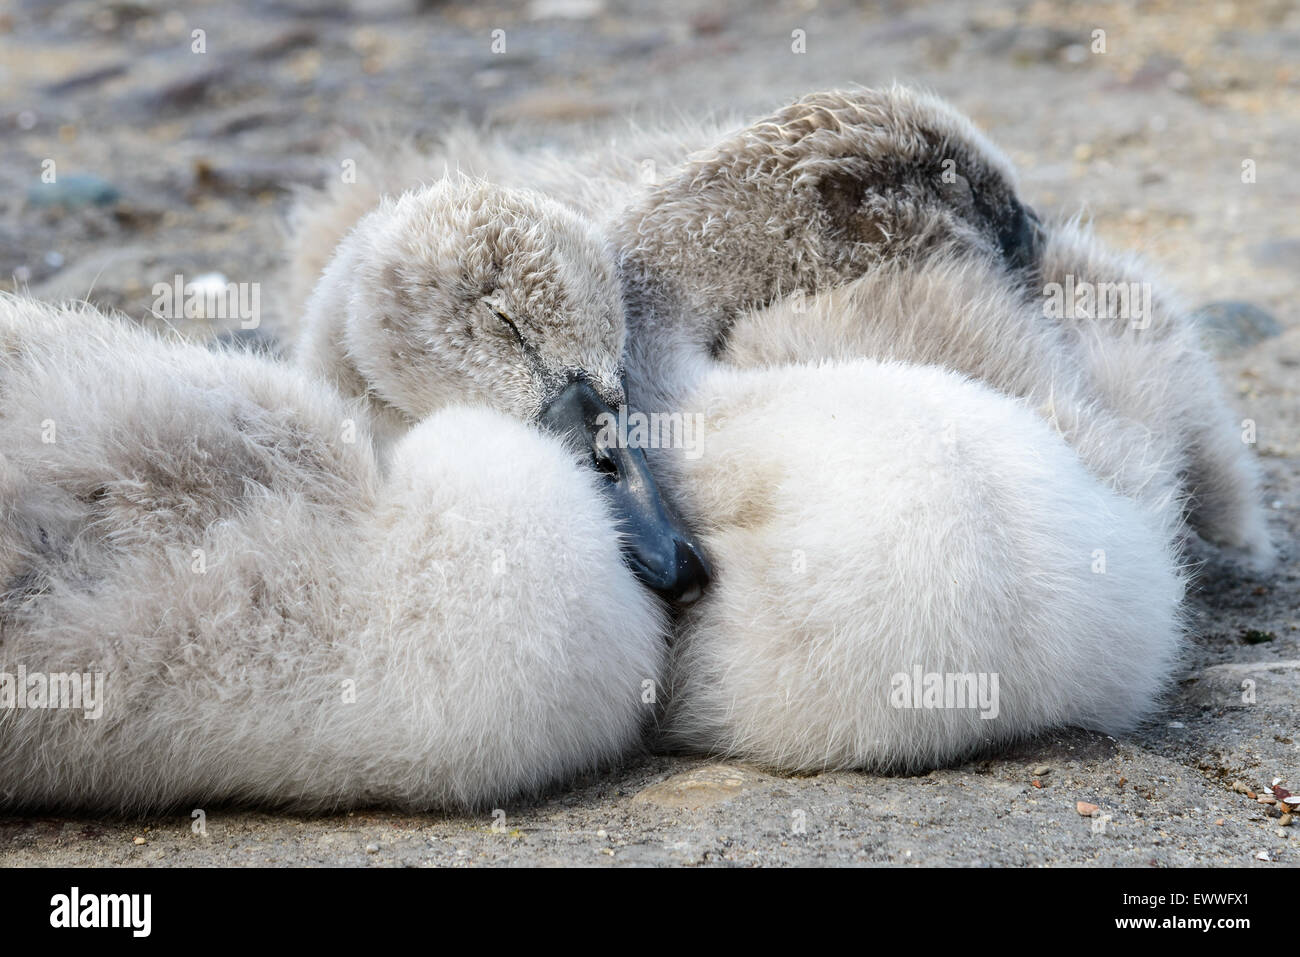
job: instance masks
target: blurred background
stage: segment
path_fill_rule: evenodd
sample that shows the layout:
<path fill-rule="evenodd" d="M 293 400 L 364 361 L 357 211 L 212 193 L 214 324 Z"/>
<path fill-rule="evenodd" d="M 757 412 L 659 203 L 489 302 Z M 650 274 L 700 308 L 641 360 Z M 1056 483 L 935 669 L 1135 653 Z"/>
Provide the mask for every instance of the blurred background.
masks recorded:
<path fill-rule="evenodd" d="M 236 282 L 265 282 L 275 266 L 281 221 L 293 189 L 338 174 L 340 143 L 377 125 L 431 139 L 452 118 L 523 127 L 525 135 L 563 140 L 665 115 L 766 111 L 813 88 L 903 81 L 933 88 L 972 116 L 1019 164 L 1026 198 L 1039 209 L 1085 210 L 1108 240 L 1145 252 L 1195 300 L 1248 300 L 1285 328 L 1298 324 L 1296 276 L 1300 276 L 1300 181 L 1293 164 L 1300 151 L 1300 8 L 1290 2 L 856 2 L 825 0 L 648 4 L 624 0 L 532 0 L 515 4 L 418 0 L 108 0 L 104 2 L 8 1 L 0 18 L 0 289 L 26 285 L 40 297 L 80 297 L 142 317 L 148 315 L 153 284 L 214 273 Z M 1254 182 L 1242 182 L 1245 162 L 1252 163 Z"/>

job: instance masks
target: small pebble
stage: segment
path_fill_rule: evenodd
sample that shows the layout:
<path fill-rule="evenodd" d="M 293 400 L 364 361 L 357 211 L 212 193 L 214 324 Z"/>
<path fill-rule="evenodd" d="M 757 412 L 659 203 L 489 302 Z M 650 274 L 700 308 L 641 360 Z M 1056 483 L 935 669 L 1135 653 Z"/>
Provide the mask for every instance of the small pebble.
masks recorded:
<path fill-rule="evenodd" d="M 1041 777 L 1051 772 L 1051 767 L 1046 765 L 1040 765 L 1031 770 L 1032 775 L 1036 777 Z"/>
<path fill-rule="evenodd" d="M 607 837 L 607 832 L 603 829 L 598 829 L 595 835 L 599 838 L 603 838 Z"/>
<path fill-rule="evenodd" d="M 134 845 L 144 845 L 147 843 L 145 838 L 142 836 L 138 836 L 134 838 Z"/>
<path fill-rule="evenodd" d="M 1214 822 L 1216 826 L 1224 826 L 1226 819 L 1220 818 Z"/>
<path fill-rule="evenodd" d="M 1245 794 L 1249 791 L 1249 787 L 1244 782 L 1237 780 L 1232 783 L 1231 788 L 1233 792 Z"/>
<path fill-rule="evenodd" d="M 1293 820 L 1293 816 L 1290 812 L 1282 814 L 1279 820 L 1279 824 L 1283 827 L 1291 826 Z"/>
<path fill-rule="evenodd" d="M 1259 851 L 1255 856 L 1255 860 L 1266 861 L 1266 862 L 1271 860 L 1267 852 L 1268 851 Z"/>
<path fill-rule="evenodd" d="M 1076 810 L 1081 816 L 1090 817 L 1099 810 L 1099 806 L 1088 802 L 1078 801 L 1076 804 Z"/>
<path fill-rule="evenodd" d="M 368 854 L 373 854 L 378 853 L 379 849 L 378 845 L 373 843 L 369 843 L 365 845 L 365 852 Z"/>

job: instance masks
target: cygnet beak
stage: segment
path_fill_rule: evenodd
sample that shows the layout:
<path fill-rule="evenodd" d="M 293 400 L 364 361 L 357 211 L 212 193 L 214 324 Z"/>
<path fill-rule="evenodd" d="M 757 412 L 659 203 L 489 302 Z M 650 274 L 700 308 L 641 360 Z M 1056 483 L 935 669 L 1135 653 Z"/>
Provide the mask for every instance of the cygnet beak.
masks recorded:
<path fill-rule="evenodd" d="M 1011 212 L 998 225 L 998 242 L 1007 264 L 1014 269 L 1027 270 L 1036 265 L 1042 252 L 1043 236 L 1041 221 L 1032 207 L 1013 201 Z"/>
<path fill-rule="evenodd" d="M 572 380 L 544 407 L 539 420 L 542 427 L 591 452 L 593 467 L 607 478 L 603 488 L 614 508 L 623 537 L 622 546 L 626 562 L 642 582 L 662 596 L 678 604 L 689 604 L 700 597 L 711 576 L 701 549 L 661 495 L 650 472 L 643 450 L 608 442 L 618 415 L 585 380 Z"/>

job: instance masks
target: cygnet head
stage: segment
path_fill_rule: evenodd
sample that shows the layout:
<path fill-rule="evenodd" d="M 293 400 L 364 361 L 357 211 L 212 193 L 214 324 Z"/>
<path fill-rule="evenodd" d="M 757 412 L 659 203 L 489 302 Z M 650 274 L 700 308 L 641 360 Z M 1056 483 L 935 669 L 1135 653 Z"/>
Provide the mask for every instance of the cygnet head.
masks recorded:
<path fill-rule="evenodd" d="M 448 404 L 484 404 L 559 435 L 589 456 L 618 515 L 628 562 L 644 583 L 672 600 L 686 604 L 698 597 L 709 578 L 700 547 L 661 497 L 641 449 L 606 444 L 611 430 L 605 428 L 625 401 L 623 358 L 626 330 L 621 291 L 610 250 L 595 228 L 573 211 L 541 195 L 460 177 L 450 177 L 383 202 L 345 239 L 325 278 L 347 283 L 348 291 L 341 343 L 369 393 L 413 423 Z"/>
<path fill-rule="evenodd" d="M 814 92 L 696 153 L 625 212 L 614 228 L 614 237 L 626 251 L 624 273 L 641 302 L 640 283 L 668 281 L 701 293 L 689 304 L 698 313 L 716 302 L 733 311 L 762 307 L 797 290 L 813 292 L 854 279 L 885 259 L 909 261 L 938 249 L 958 249 L 998 262 L 1029 288 L 1042 243 L 1036 215 L 1017 197 L 1014 168 L 967 118 L 936 97 L 898 86 L 885 90 Z"/>
<path fill-rule="evenodd" d="M 968 118 L 937 96 L 895 85 L 889 89 L 810 93 L 756 125 L 757 137 L 782 157 L 795 184 L 814 188 L 824 217 L 823 226 L 831 236 L 870 246 L 878 254 L 902 256 L 922 252 L 934 243 L 979 250 L 1013 271 L 1026 271 L 1037 263 L 1041 242 L 1038 216 L 1018 198 L 1015 170 L 1005 156 Z"/>

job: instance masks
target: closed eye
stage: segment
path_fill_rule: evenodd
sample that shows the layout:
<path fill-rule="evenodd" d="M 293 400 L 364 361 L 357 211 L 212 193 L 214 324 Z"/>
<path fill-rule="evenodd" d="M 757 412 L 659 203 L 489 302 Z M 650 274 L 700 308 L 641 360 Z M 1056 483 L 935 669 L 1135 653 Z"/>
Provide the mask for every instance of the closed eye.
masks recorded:
<path fill-rule="evenodd" d="M 524 344 L 524 340 L 516 325 L 510 317 L 495 308 L 489 307 L 494 315 L 508 327 L 522 346 Z"/>

